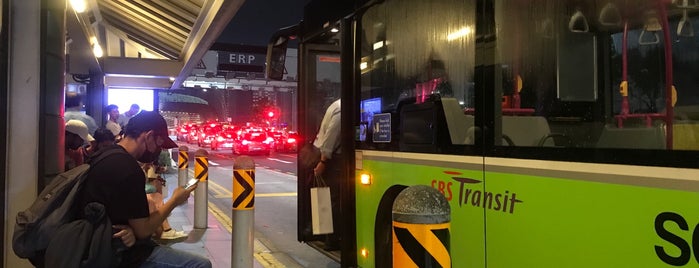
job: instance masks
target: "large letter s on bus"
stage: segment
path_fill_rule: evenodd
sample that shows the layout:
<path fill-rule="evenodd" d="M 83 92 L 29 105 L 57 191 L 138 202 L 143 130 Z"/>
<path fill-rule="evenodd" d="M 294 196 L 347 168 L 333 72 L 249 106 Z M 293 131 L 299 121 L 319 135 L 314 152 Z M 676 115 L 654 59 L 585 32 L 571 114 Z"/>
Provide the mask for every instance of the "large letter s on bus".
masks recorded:
<path fill-rule="evenodd" d="M 682 238 L 670 232 L 664 228 L 664 223 L 667 221 L 672 221 L 676 223 L 681 230 L 688 230 L 688 225 L 685 219 L 680 215 L 670 212 L 664 212 L 657 215 L 655 221 L 655 231 L 659 237 L 678 247 L 681 252 L 680 256 L 674 257 L 667 254 L 662 246 L 655 245 L 655 251 L 658 257 L 663 261 L 668 264 L 676 266 L 681 266 L 685 265 L 689 262 L 691 255 L 691 249 L 689 244 Z"/>

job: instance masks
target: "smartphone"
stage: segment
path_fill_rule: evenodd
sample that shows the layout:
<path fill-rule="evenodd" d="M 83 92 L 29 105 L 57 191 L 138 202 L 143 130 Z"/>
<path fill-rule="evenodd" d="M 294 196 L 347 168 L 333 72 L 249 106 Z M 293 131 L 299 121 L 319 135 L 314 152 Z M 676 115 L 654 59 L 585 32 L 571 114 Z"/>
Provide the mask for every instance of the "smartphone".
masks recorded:
<path fill-rule="evenodd" d="M 192 179 L 190 179 L 186 185 L 183 187 L 186 189 L 188 189 L 192 187 L 198 183 L 199 181 L 198 179 L 194 178 Z"/>

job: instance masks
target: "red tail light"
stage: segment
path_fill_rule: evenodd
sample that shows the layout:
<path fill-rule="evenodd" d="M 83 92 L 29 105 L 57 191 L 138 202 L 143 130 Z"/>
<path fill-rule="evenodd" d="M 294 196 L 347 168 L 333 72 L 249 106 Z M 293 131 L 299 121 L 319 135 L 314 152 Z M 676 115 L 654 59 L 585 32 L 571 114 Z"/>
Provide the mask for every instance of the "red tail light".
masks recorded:
<path fill-rule="evenodd" d="M 289 143 L 295 143 L 296 141 L 296 139 L 294 138 L 290 138 L 286 141 Z"/>

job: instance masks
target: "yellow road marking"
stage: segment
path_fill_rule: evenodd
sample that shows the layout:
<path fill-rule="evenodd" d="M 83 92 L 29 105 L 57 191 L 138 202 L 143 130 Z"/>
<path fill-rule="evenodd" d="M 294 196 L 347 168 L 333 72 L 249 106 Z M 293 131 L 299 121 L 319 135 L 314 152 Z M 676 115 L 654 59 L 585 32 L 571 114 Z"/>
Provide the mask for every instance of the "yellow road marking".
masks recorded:
<path fill-rule="evenodd" d="M 213 203 L 209 200 L 208 205 L 209 211 L 223 226 L 229 233 L 232 233 L 232 220 L 221 210 Z"/>
<path fill-rule="evenodd" d="M 254 257 L 263 267 L 268 268 L 283 268 L 286 266 L 278 261 L 262 244 L 255 240 L 254 247 Z M 228 232 L 232 234 L 232 220 L 220 209 L 213 203 L 209 201 L 208 204 L 208 209 L 211 214 L 219 221 Z"/>
<path fill-rule="evenodd" d="M 286 193 L 257 193 L 256 192 L 255 197 L 282 197 L 293 196 L 297 196 L 297 193 L 295 192 L 288 192 Z"/>
<path fill-rule="evenodd" d="M 232 198 L 232 192 L 226 188 L 217 183 L 212 180 L 208 180 L 207 182 L 210 187 L 209 190 L 214 198 Z M 255 197 L 284 197 L 297 196 L 297 192 L 288 192 L 284 193 L 255 193 Z M 192 173 L 194 172 L 189 172 Z"/>
<path fill-rule="evenodd" d="M 254 247 L 254 258 L 265 268 L 284 268 L 286 266 L 275 258 L 271 252 L 264 247 L 259 241 L 255 240 Z M 227 231 L 232 234 L 232 219 L 212 202 L 208 200 L 208 210 Z M 208 190 L 217 193 L 213 195 L 216 198 L 232 198 L 232 192 L 211 180 L 206 181 L 212 187 Z M 298 194 L 294 192 L 282 193 L 258 194 L 254 195 L 258 197 L 294 196 Z M 193 171 L 189 169 L 189 173 L 193 176 Z"/>

